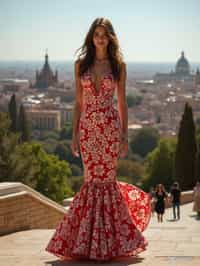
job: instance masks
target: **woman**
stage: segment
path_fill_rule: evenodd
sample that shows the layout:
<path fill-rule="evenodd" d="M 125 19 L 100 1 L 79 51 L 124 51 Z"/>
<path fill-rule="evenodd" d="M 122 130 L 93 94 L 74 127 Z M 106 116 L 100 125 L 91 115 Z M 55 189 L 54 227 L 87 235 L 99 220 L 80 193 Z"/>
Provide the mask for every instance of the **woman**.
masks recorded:
<path fill-rule="evenodd" d="M 75 104 L 73 120 L 73 136 L 71 146 L 72 152 L 74 156 L 81 156 L 84 168 L 83 184 L 79 191 L 75 196 L 65 217 L 58 225 L 55 232 L 46 249 L 48 251 L 63 258 L 71 257 L 76 258 L 83 258 L 100 261 L 107 261 L 120 256 L 133 256 L 146 249 L 147 242 L 141 233 L 147 226 L 150 218 L 150 200 L 148 194 L 134 186 L 123 182 L 117 182 L 116 175 L 117 158 L 126 156 L 128 151 L 128 126 L 127 107 L 125 90 L 126 80 L 126 64 L 122 61 L 122 56 L 119 50 L 118 40 L 112 25 L 108 19 L 102 18 L 97 18 L 92 24 L 81 48 L 81 53 L 75 63 L 76 100 Z M 114 103 L 113 98 L 116 90 L 118 98 L 118 110 L 114 108 Z"/>
<path fill-rule="evenodd" d="M 193 211 L 197 213 L 197 217 L 199 220 L 200 216 L 200 181 L 198 181 L 197 180 L 196 185 L 193 190 L 193 193 L 194 197 L 193 195 L 194 200 Z"/>
<path fill-rule="evenodd" d="M 158 222 L 163 222 L 163 215 L 165 211 L 165 200 L 167 197 L 168 196 L 166 192 L 165 188 L 163 184 L 159 184 L 156 186 L 155 195 L 156 202 L 155 205 L 155 210 L 157 214 L 157 218 Z"/>

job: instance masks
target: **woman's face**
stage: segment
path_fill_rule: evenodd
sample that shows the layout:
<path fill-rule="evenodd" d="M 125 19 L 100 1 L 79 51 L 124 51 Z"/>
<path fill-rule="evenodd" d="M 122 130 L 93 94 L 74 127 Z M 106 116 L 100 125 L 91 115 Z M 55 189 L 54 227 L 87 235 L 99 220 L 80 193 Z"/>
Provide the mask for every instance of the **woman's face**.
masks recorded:
<path fill-rule="evenodd" d="M 102 26 L 97 26 L 94 32 L 93 37 L 93 42 L 96 48 L 103 49 L 101 48 L 106 48 L 108 46 L 109 42 L 109 38 L 104 27 Z"/>

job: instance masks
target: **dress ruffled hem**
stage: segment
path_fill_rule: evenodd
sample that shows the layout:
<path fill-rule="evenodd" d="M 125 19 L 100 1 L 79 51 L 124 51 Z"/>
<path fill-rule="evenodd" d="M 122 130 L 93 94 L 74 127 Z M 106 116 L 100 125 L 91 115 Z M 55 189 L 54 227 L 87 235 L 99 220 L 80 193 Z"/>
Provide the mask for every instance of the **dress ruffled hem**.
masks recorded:
<path fill-rule="evenodd" d="M 53 250 L 48 249 L 46 248 L 45 250 L 61 259 L 62 260 L 73 260 L 71 259 L 78 260 L 89 260 L 102 261 L 104 262 L 109 261 L 115 259 L 129 257 L 134 257 L 141 253 L 145 251 L 148 245 L 148 243 L 146 242 L 143 247 L 140 247 L 136 249 L 126 253 L 124 253 L 120 255 L 116 255 L 102 258 L 103 257 L 90 257 L 82 255 L 77 255 L 71 254 L 67 256 L 66 255 L 62 255 L 59 253 L 57 253 Z"/>
<path fill-rule="evenodd" d="M 62 220 L 58 224 L 54 233 L 45 250 L 53 254 L 62 259 L 66 259 L 70 258 L 81 259 L 81 258 L 94 260 L 105 261 L 120 257 L 135 256 L 146 249 L 148 243 L 141 232 L 146 228 L 149 222 L 151 214 L 151 207 L 149 195 L 134 185 L 119 181 L 115 181 L 96 183 L 89 181 L 85 181 L 80 190 L 75 196 L 67 212 Z"/>

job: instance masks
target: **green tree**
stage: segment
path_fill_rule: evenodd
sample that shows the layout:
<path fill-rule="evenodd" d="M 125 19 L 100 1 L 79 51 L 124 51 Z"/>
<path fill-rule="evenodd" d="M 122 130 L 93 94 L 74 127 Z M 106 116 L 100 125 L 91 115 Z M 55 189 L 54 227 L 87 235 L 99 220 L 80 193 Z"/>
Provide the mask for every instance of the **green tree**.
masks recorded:
<path fill-rule="evenodd" d="M 80 189 L 83 183 L 83 177 L 84 179 L 83 175 L 79 175 L 81 176 L 73 176 L 69 179 L 70 185 L 72 189 L 74 192 L 75 193 L 77 193 Z"/>
<path fill-rule="evenodd" d="M 11 121 L 9 116 L 7 112 L 0 112 L 0 137 L 2 137 L 7 134 L 8 134 L 9 129 L 11 124 Z"/>
<path fill-rule="evenodd" d="M 17 106 L 15 94 L 14 93 L 11 97 L 11 98 L 9 102 L 8 109 L 11 122 L 10 126 L 10 130 L 15 133 L 16 131 L 17 133 Z"/>
<path fill-rule="evenodd" d="M 72 129 L 72 124 L 71 122 L 67 122 L 61 130 L 60 133 L 60 140 L 62 140 L 71 139 L 72 137 L 72 133 L 73 127 Z"/>
<path fill-rule="evenodd" d="M 54 139 L 48 138 L 50 139 L 47 139 L 43 141 L 37 140 L 37 142 L 41 144 L 44 150 L 49 154 L 54 154 L 55 149 L 58 144 L 58 141 Z"/>
<path fill-rule="evenodd" d="M 178 140 L 175 159 L 175 166 L 176 180 L 179 181 L 180 185 L 181 185 L 182 189 L 192 189 L 195 183 L 195 169 L 196 161 L 195 163 L 196 158 L 197 148 L 195 134 L 195 126 L 193 118 L 193 114 L 191 106 L 187 103 L 186 102 L 183 115 L 180 123 L 178 135 Z"/>
<path fill-rule="evenodd" d="M 144 157 L 156 147 L 158 143 L 159 139 L 159 134 L 156 128 L 145 127 L 139 130 L 138 130 L 136 134 L 131 136 L 130 145 L 130 147 L 133 153 L 139 154 L 140 156 Z"/>
<path fill-rule="evenodd" d="M 196 139 L 199 144 L 200 142 L 200 125 L 197 124 L 195 127 L 196 127 Z"/>
<path fill-rule="evenodd" d="M 71 175 L 71 171 L 68 162 L 59 160 L 57 156 L 53 155 L 49 155 L 42 149 L 41 145 L 40 145 L 36 143 L 29 146 L 29 152 L 30 154 L 34 154 L 37 159 L 37 162 L 39 166 L 39 169 L 37 175 L 37 180 L 36 189 L 45 195 L 56 201 L 61 203 L 64 198 L 71 196 L 74 194 L 70 187 L 69 178 Z"/>
<path fill-rule="evenodd" d="M 143 185 L 146 190 L 149 190 L 150 186 L 155 186 L 156 184 L 161 183 L 165 185 L 168 190 L 174 179 L 174 160 L 176 145 L 176 140 L 173 138 L 162 138 L 159 142 L 158 146 L 150 153 L 147 156 L 145 162 L 145 174 L 143 178 Z"/>
<path fill-rule="evenodd" d="M 126 98 L 128 107 L 132 107 L 140 104 L 143 98 L 141 97 L 143 96 L 137 95 L 127 95 L 127 97 Z"/>
<path fill-rule="evenodd" d="M 70 167 L 72 172 L 72 176 L 79 176 L 83 175 L 83 171 L 78 165 L 74 164 L 70 164 Z"/>
<path fill-rule="evenodd" d="M 0 181 L 20 181 L 31 186 L 35 185 L 34 184 L 34 168 L 31 166 L 34 164 L 34 160 L 28 153 L 24 156 L 21 152 L 21 147 L 19 144 L 19 133 L 14 133 L 10 131 L 10 126 L 11 122 L 8 113 L 4 113 L 0 112 Z"/>
<path fill-rule="evenodd" d="M 64 198 L 74 195 L 69 182 L 69 177 L 71 177 L 71 170 L 68 162 L 59 160 L 57 156 L 53 155 L 49 155 L 45 152 L 40 144 L 32 142 L 33 143 L 28 142 L 20 143 L 19 138 L 19 133 L 14 133 L 9 130 L 11 121 L 10 120 L 8 114 L 0 112 L 0 181 L 17 181 L 22 182 L 28 185 L 54 200 L 61 203 Z"/>
<path fill-rule="evenodd" d="M 21 135 L 20 134 L 20 139 L 22 142 L 29 141 L 30 139 L 30 128 L 26 113 L 24 107 L 22 103 L 20 106 L 18 122 L 18 130 L 20 131 Z"/>
<path fill-rule="evenodd" d="M 67 160 L 68 156 L 69 158 L 70 151 L 66 143 L 67 142 L 62 141 L 64 142 L 60 142 L 56 145 L 55 149 L 54 154 L 58 156 L 60 160 Z"/>
<path fill-rule="evenodd" d="M 128 182 L 133 184 L 137 183 L 142 176 L 144 172 L 144 167 L 139 162 L 131 161 L 133 160 L 119 159 L 117 165 L 117 176 L 121 176 L 126 177 Z"/>
<path fill-rule="evenodd" d="M 59 132 L 56 130 L 41 130 L 40 139 L 42 141 L 46 140 L 45 141 L 49 139 L 59 140 Z"/>
<path fill-rule="evenodd" d="M 13 133 L 14 132 L 10 132 L 9 134 L 1 136 L 0 139 L 0 182 L 5 181 L 9 179 L 9 181 L 14 181 L 15 179 L 15 175 L 16 167 L 17 163 L 20 163 L 17 158 L 16 149 L 19 141 L 19 137 L 18 135 Z"/>
<path fill-rule="evenodd" d="M 196 125 L 200 127 L 200 118 L 199 116 L 196 120 Z"/>

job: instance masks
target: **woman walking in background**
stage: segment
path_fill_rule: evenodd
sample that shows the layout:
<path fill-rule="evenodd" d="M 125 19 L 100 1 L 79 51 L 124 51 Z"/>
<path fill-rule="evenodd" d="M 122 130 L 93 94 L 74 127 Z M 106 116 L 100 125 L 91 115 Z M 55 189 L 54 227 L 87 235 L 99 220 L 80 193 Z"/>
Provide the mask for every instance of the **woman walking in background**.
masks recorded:
<path fill-rule="evenodd" d="M 197 213 L 197 218 L 200 219 L 200 181 L 198 181 L 197 180 L 196 185 L 193 190 L 193 198 L 194 200 L 193 211 Z"/>
<path fill-rule="evenodd" d="M 157 218 L 158 222 L 163 222 L 163 217 L 165 210 L 165 198 L 166 200 L 168 196 L 164 186 L 163 184 L 159 184 L 156 186 L 155 193 L 155 199 L 156 201 L 155 206 L 155 210 L 157 214 Z"/>
<path fill-rule="evenodd" d="M 125 88 L 126 84 L 126 64 L 122 59 L 116 34 L 110 21 L 104 18 L 97 18 L 92 24 L 87 34 L 78 59 L 75 63 L 76 99 L 73 124 L 73 136 L 71 146 L 73 155 L 77 156 L 81 155 L 84 168 L 83 185 L 75 196 L 63 220 L 59 223 L 53 236 L 49 242 L 46 250 L 62 258 L 70 257 L 91 259 L 99 261 L 105 261 L 122 256 L 133 256 L 146 249 L 147 241 L 141 233 L 148 225 L 150 217 L 150 199 L 149 195 L 134 185 L 117 181 L 116 173 L 117 159 L 126 156 L 128 151 L 128 117 Z M 118 110 L 114 108 L 114 95 L 116 91 L 118 102 Z"/>

